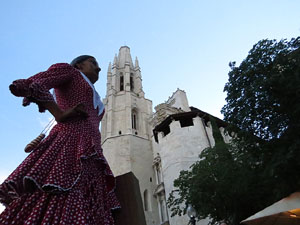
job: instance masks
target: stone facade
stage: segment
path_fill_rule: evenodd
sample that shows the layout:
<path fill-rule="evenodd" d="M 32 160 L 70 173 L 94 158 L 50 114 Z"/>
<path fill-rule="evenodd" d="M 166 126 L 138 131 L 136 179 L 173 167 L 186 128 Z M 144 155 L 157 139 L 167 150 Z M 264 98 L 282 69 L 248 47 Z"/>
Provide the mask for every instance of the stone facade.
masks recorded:
<path fill-rule="evenodd" d="M 104 101 L 106 112 L 102 122 L 102 144 L 105 155 L 110 165 L 115 176 L 121 175 L 132 171 L 139 181 L 140 188 L 147 225 L 177 225 L 188 224 L 188 217 L 185 215 L 181 217 L 177 216 L 171 218 L 166 204 L 166 200 L 173 189 L 173 181 L 178 177 L 181 170 L 188 170 L 191 165 L 198 160 L 198 156 L 203 149 L 214 145 L 212 130 L 207 113 L 189 106 L 186 93 L 178 88 L 167 101 L 155 107 L 155 113 L 152 112 L 152 102 L 146 98 L 142 88 L 142 81 L 140 68 L 137 58 L 133 66 L 130 50 L 126 45 L 119 49 L 119 54 L 115 56 L 113 65 L 109 65 L 107 76 L 107 92 Z M 219 126 L 225 141 L 227 142 L 231 139 L 224 133 L 224 122 L 218 119 L 217 123 Z M 199 224 L 208 224 L 207 219 L 196 223 Z"/>

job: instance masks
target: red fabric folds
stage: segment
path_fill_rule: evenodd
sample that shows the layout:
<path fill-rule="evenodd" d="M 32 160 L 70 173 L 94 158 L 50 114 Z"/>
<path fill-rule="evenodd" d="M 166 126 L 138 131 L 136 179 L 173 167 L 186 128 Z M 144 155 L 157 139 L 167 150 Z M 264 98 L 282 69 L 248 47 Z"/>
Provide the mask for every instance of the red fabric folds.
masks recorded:
<path fill-rule="evenodd" d="M 67 64 L 55 64 L 46 71 L 33 76 L 28 79 L 18 80 L 13 83 L 18 88 L 23 88 L 29 94 L 24 96 L 23 105 L 27 105 L 31 102 L 37 103 L 41 112 L 45 110 L 39 103 L 54 100 L 48 89 L 55 88 L 57 104 L 64 110 L 71 108 L 80 103 L 84 104 L 85 109 L 88 114 L 88 119 L 76 118 L 68 122 L 55 125 L 48 136 L 40 143 L 5 181 L 0 186 L 0 201 L 8 207 L 0 216 L 0 224 L 68 224 L 113 225 L 112 210 L 120 207 L 115 195 L 115 180 L 102 152 L 101 143 L 101 136 L 99 130 L 99 124 L 103 115 L 99 116 L 93 105 L 93 91 L 77 70 Z"/>

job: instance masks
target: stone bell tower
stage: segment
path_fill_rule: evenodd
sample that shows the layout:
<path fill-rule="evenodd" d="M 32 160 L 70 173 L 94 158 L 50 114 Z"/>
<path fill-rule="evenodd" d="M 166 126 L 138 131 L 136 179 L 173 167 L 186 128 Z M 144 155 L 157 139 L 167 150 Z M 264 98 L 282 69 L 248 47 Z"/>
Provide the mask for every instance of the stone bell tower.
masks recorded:
<path fill-rule="evenodd" d="M 142 86 L 141 72 L 137 57 L 135 60 L 135 64 L 133 64 L 130 52 L 130 48 L 126 46 L 122 46 L 119 50 L 119 54 L 114 57 L 113 64 L 109 64 L 107 75 L 107 89 L 106 96 L 103 102 L 105 105 L 105 114 L 103 118 L 101 127 L 102 139 L 102 145 L 105 156 L 115 176 L 121 175 L 132 171 L 139 181 L 141 194 L 143 201 L 144 209 L 147 225 L 153 224 L 157 224 L 158 219 L 157 210 L 157 205 L 153 197 L 152 192 L 155 187 L 153 167 L 152 168 L 153 156 L 151 142 L 151 128 L 149 124 L 149 119 L 152 114 L 152 102 L 144 97 L 144 92 Z"/>

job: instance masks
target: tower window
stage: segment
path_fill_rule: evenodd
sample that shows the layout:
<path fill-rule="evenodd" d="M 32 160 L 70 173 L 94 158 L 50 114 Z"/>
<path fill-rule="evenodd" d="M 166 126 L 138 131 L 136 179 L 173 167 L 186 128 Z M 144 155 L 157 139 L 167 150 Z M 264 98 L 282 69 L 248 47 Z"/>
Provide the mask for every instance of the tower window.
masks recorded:
<path fill-rule="evenodd" d="M 130 79 L 130 90 L 133 91 L 134 89 L 134 85 L 133 74 L 131 74 Z"/>
<path fill-rule="evenodd" d="M 132 128 L 135 129 L 136 129 L 136 116 L 134 113 L 133 115 Z"/>
<path fill-rule="evenodd" d="M 132 110 L 132 129 L 137 130 L 137 114 L 136 110 Z"/>
<path fill-rule="evenodd" d="M 124 89 L 124 77 L 122 73 L 120 75 L 120 91 L 123 91 Z"/>

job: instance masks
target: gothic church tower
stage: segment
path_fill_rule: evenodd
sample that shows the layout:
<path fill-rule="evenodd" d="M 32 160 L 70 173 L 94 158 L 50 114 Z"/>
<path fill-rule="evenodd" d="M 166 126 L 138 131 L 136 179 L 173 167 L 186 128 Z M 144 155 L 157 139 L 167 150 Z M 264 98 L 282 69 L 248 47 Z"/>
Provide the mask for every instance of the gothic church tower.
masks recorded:
<path fill-rule="evenodd" d="M 158 217 L 157 212 L 157 204 L 151 192 L 155 186 L 153 169 L 152 164 L 153 160 L 153 156 L 151 144 L 151 128 L 149 124 L 149 119 L 152 114 L 152 102 L 144 97 L 142 83 L 141 72 L 137 57 L 133 65 L 129 47 L 123 46 L 119 49 L 119 54 L 115 56 L 113 64 L 110 63 L 107 74 L 107 92 L 104 101 L 106 112 L 102 121 L 101 129 L 102 137 L 102 145 L 105 156 L 115 176 L 121 175 L 132 171 L 139 181 L 141 193 L 143 201 L 147 225 L 153 224 L 157 224 Z"/>

